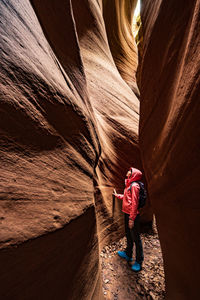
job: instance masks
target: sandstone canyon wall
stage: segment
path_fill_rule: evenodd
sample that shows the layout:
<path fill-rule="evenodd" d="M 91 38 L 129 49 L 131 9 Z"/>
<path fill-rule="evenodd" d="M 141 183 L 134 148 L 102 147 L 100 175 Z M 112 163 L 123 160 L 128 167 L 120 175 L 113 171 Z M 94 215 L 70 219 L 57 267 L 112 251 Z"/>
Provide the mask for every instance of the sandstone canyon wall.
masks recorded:
<path fill-rule="evenodd" d="M 0 294 L 2 299 L 100 299 L 102 295 L 99 265 L 99 250 L 105 242 L 120 236 L 122 232 L 119 210 L 113 219 L 111 197 L 113 186 L 119 187 L 119 191 L 123 189 L 123 178 L 127 168 L 131 165 L 141 168 L 141 164 L 138 143 L 139 102 L 137 98 L 118 72 L 109 48 L 102 13 L 102 1 L 50 1 L 24 0 L 20 1 L 8 0 L 0 2 L 1 31 L 1 69 L 0 73 L 1 95 L 0 111 L 1 163 L 0 181 L 1 211 L 0 219 L 1 225 L 0 275 L 1 287 Z"/>
<path fill-rule="evenodd" d="M 200 248 L 199 233 L 200 223 L 199 180 L 200 166 L 199 143 L 200 129 L 199 125 L 200 107 L 199 103 L 200 69 L 200 1 L 143 0 L 141 16 L 143 35 L 143 55 L 140 59 L 140 65 L 138 73 L 138 78 L 141 95 L 140 128 L 140 143 L 144 168 L 147 178 L 151 202 L 156 215 L 159 233 L 163 254 L 166 279 L 167 299 L 173 300 L 194 299 L 199 299 L 199 258 Z"/>
<path fill-rule="evenodd" d="M 136 9 L 137 0 L 120 0 L 122 1 L 114 0 L 103 0 L 103 13 L 106 29 L 109 44 L 112 55 L 116 65 L 122 77 L 127 83 L 131 88 L 137 96 L 139 96 L 139 92 L 136 81 L 136 73 L 138 62 L 137 48 L 133 34 L 133 18 L 135 7 Z"/>

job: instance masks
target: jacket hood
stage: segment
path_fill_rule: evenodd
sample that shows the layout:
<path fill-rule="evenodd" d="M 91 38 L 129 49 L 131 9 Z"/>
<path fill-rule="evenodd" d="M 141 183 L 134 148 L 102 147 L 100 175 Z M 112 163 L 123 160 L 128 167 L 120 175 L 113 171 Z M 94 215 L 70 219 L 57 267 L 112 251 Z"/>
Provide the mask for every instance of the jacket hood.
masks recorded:
<path fill-rule="evenodd" d="M 129 185 L 134 181 L 138 181 L 141 180 L 142 176 L 142 172 L 139 170 L 135 168 L 131 167 L 130 169 L 131 171 L 131 175 L 125 180 L 125 184 L 128 186 Z"/>

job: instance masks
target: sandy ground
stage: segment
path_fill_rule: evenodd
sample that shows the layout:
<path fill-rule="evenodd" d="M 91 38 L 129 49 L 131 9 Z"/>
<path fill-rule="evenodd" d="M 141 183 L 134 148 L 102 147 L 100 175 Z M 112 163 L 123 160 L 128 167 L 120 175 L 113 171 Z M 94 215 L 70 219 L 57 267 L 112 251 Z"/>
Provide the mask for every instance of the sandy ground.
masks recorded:
<path fill-rule="evenodd" d="M 164 276 L 162 255 L 159 241 L 155 225 L 154 224 L 152 232 L 141 234 L 144 248 L 144 257 L 145 255 L 142 272 L 134 273 L 131 269 L 129 264 L 125 260 L 120 258 L 117 254 L 117 250 L 124 250 L 126 246 L 126 239 L 124 238 L 104 248 L 101 253 L 103 284 L 103 291 L 105 299 L 110 300 L 148 299 L 154 299 L 159 300 L 164 299 L 165 291 Z"/>

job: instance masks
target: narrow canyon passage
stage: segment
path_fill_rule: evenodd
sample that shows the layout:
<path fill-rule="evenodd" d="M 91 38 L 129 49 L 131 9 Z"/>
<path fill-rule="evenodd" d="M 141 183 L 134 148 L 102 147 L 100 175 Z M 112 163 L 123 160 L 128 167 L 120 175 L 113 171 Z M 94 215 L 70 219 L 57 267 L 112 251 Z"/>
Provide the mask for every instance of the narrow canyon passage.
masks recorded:
<path fill-rule="evenodd" d="M 144 246 L 144 261 L 142 271 L 138 273 L 134 273 L 131 269 L 131 265 L 117 255 L 117 251 L 124 251 L 126 247 L 126 239 L 125 237 L 104 247 L 100 255 L 101 259 L 103 282 L 103 292 L 105 299 L 109 300 L 150 299 L 155 299 L 159 300 L 164 299 L 165 290 L 163 262 L 160 244 L 154 217 L 153 228 L 148 230 L 146 226 L 146 233 L 141 234 Z M 138 59 L 138 51 L 142 49 L 141 40 L 141 29 L 140 6 L 140 1 L 132 2 L 131 8 L 131 2 L 127 3 L 127 7 L 122 5 L 117 4 L 113 11 L 106 0 L 104 3 L 104 16 L 108 38 L 112 54 L 118 69 L 122 77 L 125 81 L 139 98 L 140 93 L 137 87 L 136 78 Z M 130 18 L 128 18 L 130 11 L 134 12 Z M 135 261 L 135 252 L 133 256 L 133 261 Z M 145 211 L 151 210 L 148 206 Z M 113 22 L 110 22 L 111 14 Z M 125 32 L 129 31 L 129 37 Z M 136 47 L 136 41 L 139 48 Z M 122 19 L 121 14 L 125 17 Z M 142 215 L 146 212 L 143 210 Z"/>
<path fill-rule="evenodd" d="M 183 1 L 165 0 L 141 0 L 140 27 L 135 43 L 132 26 L 137 0 L 5 0 L 0 2 L 0 209 L 0 299 L 9 300 L 91 300 L 102 300 L 104 296 L 113 299 L 126 300 L 131 295 L 139 299 L 164 297 L 164 280 L 160 243 L 162 248 L 165 278 L 165 299 L 170 300 L 191 300 L 199 298 L 200 241 L 199 236 L 200 220 L 199 216 L 200 170 L 199 120 L 200 110 L 199 92 L 200 82 L 200 0 Z M 116 251 L 124 248 L 124 227 L 120 204 L 116 202 L 116 213 L 113 218 L 112 194 L 114 187 L 119 192 L 124 191 L 124 177 L 130 166 L 140 169 L 144 175 L 143 179 L 148 191 L 148 202 L 141 214 L 142 223 L 152 222 L 153 212 L 156 218 L 159 240 L 157 234 L 143 234 L 145 257 L 144 269 L 136 275 L 131 272 L 128 265 L 116 256 Z M 129 288 L 118 285 L 126 281 L 126 273 L 130 277 Z"/>

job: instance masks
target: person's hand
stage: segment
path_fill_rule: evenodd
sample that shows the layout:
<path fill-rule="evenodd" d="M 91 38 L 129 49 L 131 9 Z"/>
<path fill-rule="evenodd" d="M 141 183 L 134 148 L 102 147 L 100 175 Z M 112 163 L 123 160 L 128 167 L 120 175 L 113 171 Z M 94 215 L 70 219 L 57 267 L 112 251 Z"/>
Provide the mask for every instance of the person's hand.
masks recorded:
<path fill-rule="evenodd" d="M 116 190 L 114 189 L 112 194 L 115 196 L 117 195 Z"/>
<path fill-rule="evenodd" d="M 134 221 L 131 219 L 129 219 L 129 227 L 131 230 L 134 226 Z"/>

